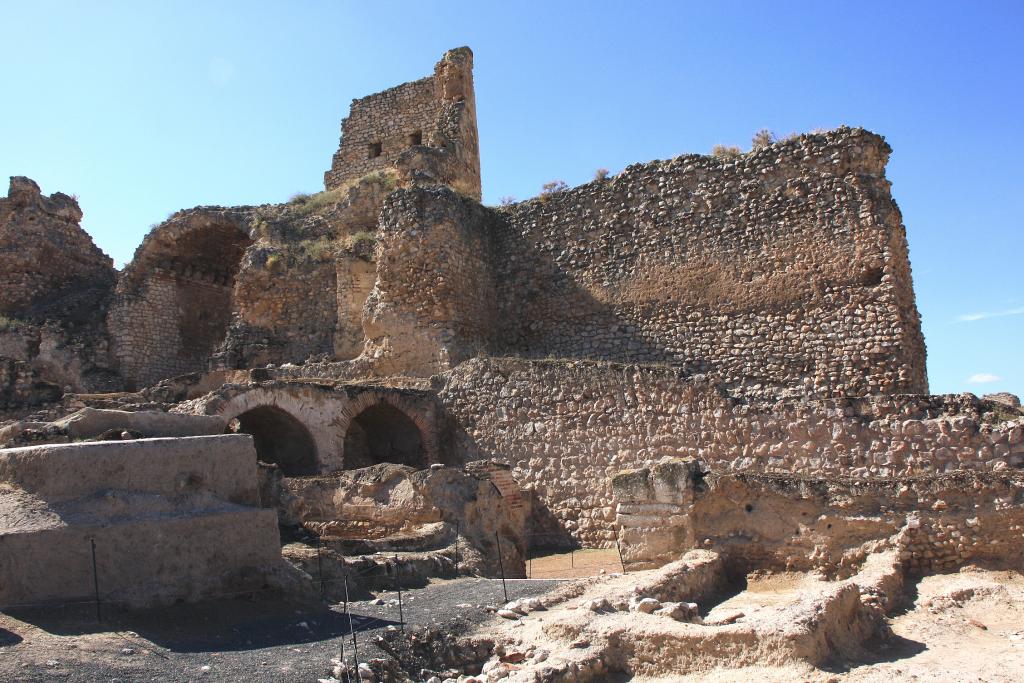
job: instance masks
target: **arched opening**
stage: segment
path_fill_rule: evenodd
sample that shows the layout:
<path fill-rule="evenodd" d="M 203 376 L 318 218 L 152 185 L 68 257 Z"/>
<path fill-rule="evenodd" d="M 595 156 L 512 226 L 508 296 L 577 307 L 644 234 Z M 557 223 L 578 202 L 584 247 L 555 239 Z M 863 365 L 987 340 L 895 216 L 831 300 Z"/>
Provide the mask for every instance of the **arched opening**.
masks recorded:
<path fill-rule="evenodd" d="M 193 231 L 179 239 L 163 265 L 173 278 L 177 290 L 178 314 L 177 325 L 181 346 L 179 355 L 203 369 L 208 359 L 225 337 L 232 310 L 232 291 L 243 254 L 251 241 L 231 224 L 215 224 L 201 230 Z"/>
<path fill-rule="evenodd" d="M 173 217 L 157 228 L 147 237 L 133 262 L 125 269 L 108 317 L 116 355 L 126 378 L 137 385 L 147 385 L 164 378 L 208 369 L 211 358 L 225 340 L 234 308 L 233 291 L 244 254 L 251 242 L 243 226 L 233 219 L 197 209 Z"/>
<path fill-rule="evenodd" d="M 353 469 L 386 462 L 407 465 L 419 469 L 424 469 L 427 465 L 422 436 L 418 427 L 412 419 L 400 410 L 386 403 L 379 403 L 365 409 L 351 421 L 345 436 L 343 457 L 346 469 Z"/>
<path fill-rule="evenodd" d="M 250 434 L 253 438 L 258 460 L 262 462 L 277 464 L 284 476 L 297 476 L 318 474 L 318 461 L 314 441 L 304 425 L 285 411 L 272 406 L 261 406 L 243 413 L 230 423 L 229 430 L 233 432 Z"/>

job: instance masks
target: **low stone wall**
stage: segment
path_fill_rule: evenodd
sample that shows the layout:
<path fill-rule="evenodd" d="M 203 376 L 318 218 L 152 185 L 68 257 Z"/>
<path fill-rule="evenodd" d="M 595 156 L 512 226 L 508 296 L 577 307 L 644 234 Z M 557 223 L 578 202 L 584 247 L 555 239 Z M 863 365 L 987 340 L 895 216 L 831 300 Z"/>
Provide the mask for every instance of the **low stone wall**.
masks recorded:
<path fill-rule="evenodd" d="M 589 546 L 613 543 L 615 518 L 608 481 L 618 472 L 667 457 L 695 457 L 722 471 L 872 478 L 917 476 L 958 470 L 991 471 L 1020 467 L 1024 460 L 1024 416 L 967 394 L 955 396 L 888 396 L 819 400 L 747 400 L 727 395 L 711 376 L 690 376 L 674 368 L 575 361 L 528 361 L 517 359 L 473 359 L 438 379 L 439 398 L 458 426 L 457 446 L 469 458 L 500 458 L 513 465 L 516 477 L 535 493 L 575 537 Z"/>
<path fill-rule="evenodd" d="M 715 548 L 741 569 L 821 570 L 846 577 L 857 571 L 868 556 L 886 547 L 895 548 L 905 569 L 913 575 L 952 570 L 969 562 L 994 567 L 1019 567 L 1024 558 L 1024 473 L 959 472 L 898 480 L 891 479 L 867 481 L 710 472 L 698 461 L 666 460 L 651 466 L 617 475 L 612 482 L 619 545 L 628 568 L 647 568 L 673 561 L 692 547 Z"/>
<path fill-rule="evenodd" d="M 256 459 L 251 438 L 244 435 L 210 436 L 54 444 L 0 450 L 0 481 L 33 493 L 48 501 L 66 500 L 91 496 L 109 490 L 123 490 L 171 497 L 191 491 L 204 490 L 225 501 L 254 506 L 257 502 Z"/>
<path fill-rule="evenodd" d="M 281 587 L 289 582 L 281 558 L 276 513 L 257 508 L 256 456 L 250 437 L 222 434 L 215 436 L 49 445 L 0 450 L 0 606 L 9 607 L 93 599 L 98 587 L 100 601 L 136 607 Z"/>

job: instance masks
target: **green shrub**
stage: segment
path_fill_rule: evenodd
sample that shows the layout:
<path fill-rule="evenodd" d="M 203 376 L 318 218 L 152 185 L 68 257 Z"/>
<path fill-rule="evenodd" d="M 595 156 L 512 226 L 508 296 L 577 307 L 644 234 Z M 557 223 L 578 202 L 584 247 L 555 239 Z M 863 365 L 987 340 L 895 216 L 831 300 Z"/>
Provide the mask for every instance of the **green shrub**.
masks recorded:
<path fill-rule="evenodd" d="M 22 324 L 22 321 L 2 315 L 0 315 L 0 332 L 14 331 L 20 328 Z"/>
<path fill-rule="evenodd" d="M 344 200 L 352 188 L 364 182 L 377 184 L 386 192 L 391 192 L 397 185 L 397 172 L 390 170 L 382 170 L 369 173 L 359 178 L 346 182 L 339 187 L 314 194 L 297 193 L 288 201 L 300 215 L 307 216 L 318 213 Z"/>
<path fill-rule="evenodd" d="M 374 243 L 376 240 L 376 233 L 369 231 L 358 231 L 348 237 L 348 248 L 354 248 L 369 243 Z"/>
<path fill-rule="evenodd" d="M 300 242 L 296 245 L 303 255 L 312 260 L 319 261 L 334 257 L 337 251 L 337 246 L 334 241 L 326 237 L 316 238 L 318 239 L 305 240 Z"/>

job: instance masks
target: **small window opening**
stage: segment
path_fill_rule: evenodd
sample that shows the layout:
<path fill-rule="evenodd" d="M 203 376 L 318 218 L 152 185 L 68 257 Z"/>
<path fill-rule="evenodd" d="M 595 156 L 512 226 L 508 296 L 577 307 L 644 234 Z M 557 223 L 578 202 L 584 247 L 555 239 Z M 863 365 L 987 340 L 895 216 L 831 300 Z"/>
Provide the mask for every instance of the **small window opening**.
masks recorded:
<path fill-rule="evenodd" d="M 374 142 L 369 144 L 368 151 L 368 158 L 372 159 L 381 156 L 382 152 L 382 144 L 379 142 Z"/>
<path fill-rule="evenodd" d="M 408 135 L 408 142 L 409 146 L 417 146 L 422 145 L 423 136 L 421 131 L 418 130 Z"/>

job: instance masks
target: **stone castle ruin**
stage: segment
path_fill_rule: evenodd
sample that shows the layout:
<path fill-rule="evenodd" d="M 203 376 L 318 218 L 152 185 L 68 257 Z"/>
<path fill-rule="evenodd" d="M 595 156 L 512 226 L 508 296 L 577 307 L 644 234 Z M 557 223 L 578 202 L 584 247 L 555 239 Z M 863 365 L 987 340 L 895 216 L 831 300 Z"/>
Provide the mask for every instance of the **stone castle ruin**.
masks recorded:
<path fill-rule="evenodd" d="M 476 560 L 465 571 L 493 572 L 497 532 L 506 569 L 514 572 L 530 549 L 547 543 L 619 548 L 636 568 L 659 567 L 697 548 L 687 571 L 789 568 L 853 577 L 883 552 L 899 576 L 949 570 L 973 561 L 1019 568 L 1022 560 L 1024 416 L 1012 400 L 928 394 L 924 341 L 913 289 L 906 233 L 884 172 L 891 149 L 881 136 L 856 127 L 798 136 L 730 158 L 692 154 L 630 166 L 615 176 L 501 207 L 483 206 L 471 50 L 446 52 L 431 76 L 353 101 L 321 192 L 275 205 L 185 208 L 152 229 L 121 272 L 78 225 L 82 215 L 75 198 L 59 193 L 46 197 L 32 180 L 15 176 L 0 206 L 0 449 L 0 543 L 17 536 L 26 553 L 42 553 L 55 528 L 82 539 L 106 508 L 95 502 L 101 480 L 48 497 L 48 485 L 74 474 L 59 463 L 68 458 L 106 458 L 104 467 L 140 468 L 131 484 L 108 483 L 141 511 L 149 499 L 173 523 L 213 531 L 232 515 L 256 515 L 251 540 L 219 565 L 285 587 L 289 582 L 267 557 L 281 542 L 260 512 L 276 508 L 281 529 L 306 528 L 326 535 L 344 572 L 345 547 L 400 549 L 426 573 L 453 571 L 447 549 L 460 534 Z M 30 565 L 0 565 L 0 604 L 61 596 L 33 584 Z M 203 597 L 181 584 L 227 586 L 233 577 L 163 577 L 153 595 Z M 242 494 L 205 470 L 230 457 Z M 27 501 L 47 512 L 37 526 L 14 521 Z M 179 458 L 159 472 L 145 456 L 165 451 Z M 292 566 L 309 569 L 310 555 L 285 544 Z M 34 462 L 31 486 L 18 472 Z M 208 552 L 201 533 L 194 554 Z"/>

